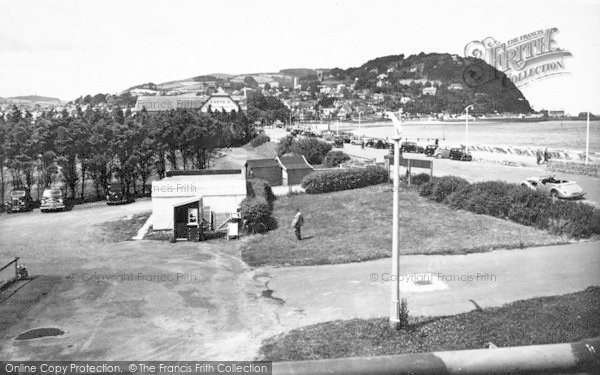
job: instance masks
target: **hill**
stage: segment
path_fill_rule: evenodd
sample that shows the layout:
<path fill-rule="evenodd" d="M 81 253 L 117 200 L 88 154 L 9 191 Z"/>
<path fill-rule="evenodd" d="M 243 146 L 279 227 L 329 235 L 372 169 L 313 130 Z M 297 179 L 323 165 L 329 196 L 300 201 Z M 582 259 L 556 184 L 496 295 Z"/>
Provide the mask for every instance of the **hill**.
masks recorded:
<path fill-rule="evenodd" d="M 57 98 L 49 97 L 34 95 L 28 95 L 26 96 L 18 96 L 6 98 L 7 100 L 18 101 L 42 102 L 50 103 L 55 102 L 53 103 L 60 104 L 61 100 Z"/>
<path fill-rule="evenodd" d="M 123 92 L 133 95 L 145 95 L 164 94 L 168 95 L 189 94 L 211 94 L 218 86 L 232 92 L 247 87 L 255 89 L 259 86 L 279 90 L 286 88 L 292 93 L 294 78 L 298 78 L 302 91 L 307 91 L 315 100 L 331 94 L 335 89 L 336 99 L 349 99 L 360 100 L 388 109 L 396 110 L 402 108 L 409 113 L 463 113 L 466 103 L 474 104 L 473 113 L 492 113 L 496 112 L 527 113 L 533 112 L 529 103 L 522 93 L 504 74 L 481 60 L 443 53 L 422 53 L 406 57 L 402 54 L 379 57 L 368 61 L 359 67 L 326 69 L 290 68 L 271 73 L 252 73 L 232 75 L 224 74 L 201 75 L 186 79 L 170 81 L 158 84 L 148 83 L 131 87 Z M 327 85 L 330 89 L 323 90 Z"/>

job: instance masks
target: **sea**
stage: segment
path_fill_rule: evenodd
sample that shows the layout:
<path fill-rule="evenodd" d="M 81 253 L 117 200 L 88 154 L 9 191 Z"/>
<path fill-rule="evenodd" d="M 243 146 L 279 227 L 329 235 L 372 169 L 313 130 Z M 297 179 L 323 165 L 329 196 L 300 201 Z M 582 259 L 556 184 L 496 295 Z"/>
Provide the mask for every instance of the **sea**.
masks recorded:
<path fill-rule="evenodd" d="M 532 122 L 484 122 L 470 121 L 468 125 L 468 144 L 475 145 L 526 147 L 556 150 L 585 151 L 586 145 L 586 121 L 554 121 Z M 442 143 L 449 146 L 465 144 L 466 132 L 465 122 L 434 122 L 404 121 L 402 125 L 402 135 L 403 139 L 424 143 L 428 143 L 437 139 Z M 363 134 L 368 137 L 385 139 L 387 137 L 391 138 L 395 133 L 391 123 L 363 123 L 360 127 L 355 124 L 341 124 L 339 130 L 349 130 L 358 135 Z M 589 153 L 600 153 L 600 121 L 590 121 L 589 132 Z M 332 122 L 330 129 L 336 131 L 336 124 Z"/>

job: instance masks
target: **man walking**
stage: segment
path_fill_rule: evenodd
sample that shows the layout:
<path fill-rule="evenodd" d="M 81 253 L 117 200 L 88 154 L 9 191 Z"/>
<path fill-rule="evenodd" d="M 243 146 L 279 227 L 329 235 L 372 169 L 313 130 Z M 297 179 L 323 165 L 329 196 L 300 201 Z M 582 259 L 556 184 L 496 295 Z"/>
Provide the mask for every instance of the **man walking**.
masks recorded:
<path fill-rule="evenodd" d="M 293 220 L 292 225 L 295 231 L 295 235 L 297 239 L 297 240 L 301 240 L 301 227 L 304 223 L 304 219 L 302 213 L 301 213 L 299 208 L 297 208 L 296 213 Z"/>

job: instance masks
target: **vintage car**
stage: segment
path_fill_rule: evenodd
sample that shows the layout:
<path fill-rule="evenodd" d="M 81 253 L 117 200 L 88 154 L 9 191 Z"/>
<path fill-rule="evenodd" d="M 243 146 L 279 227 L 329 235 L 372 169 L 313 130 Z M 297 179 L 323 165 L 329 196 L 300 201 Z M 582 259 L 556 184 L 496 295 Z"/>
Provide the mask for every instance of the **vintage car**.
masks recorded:
<path fill-rule="evenodd" d="M 363 144 L 364 140 L 359 137 L 353 137 L 350 142 L 353 145 L 359 145 Z"/>
<path fill-rule="evenodd" d="M 585 194 L 582 188 L 578 186 L 575 182 L 566 180 L 559 180 L 554 176 L 536 177 L 532 177 L 522 181 L 521 186 L 526 187 L 532 190 L 541 192 L 549 195 L 554 198 L 569 199 L 581 199 Z"/>
<path fill-rule="evenodd" d="M 451 150 L 447 148 L 443 148 L 439 147 L 434 151 L 433 156 L 434 157 L 439 159 L 444 158 L 449 158 L 450 156 L 450 152 Z"/>
<path fill-rule="evenodd" d="M 452 148 L 451 150 L 450 148 L 449 158 L 453 160 L 468 161 L 472 161 L 472 155 L 468 153 L 464 150 L 461 148 Z"/>
<path fill-rule="evenodd" d="M 344 139 L 341 137 L 336 136 L 335 138 L 334 136 L 333 147 L 336 148 L 343 148 L 344 144 Z"/>
<path fill-rule="evenodd" d="M 434 156 L 434 154 L 438 146 L 434 145 L 427 145 L 424 150 L 424 154 L 427 156 Z"/>
<path fill-rule="evenodd" d="M 114 183 L 107 186 L 106 201 L 108 205 L 115 205 L 131 203 L 135 201 L 134 197 L 126 191 L 120 183 Z"/>
<path fill-rule="evenodd" d="M 29 189 L 23 188 L 16 188 L 11 191 L 10 196 L 10 201 L 5 203 L 5 208 L 7 213 L 24 212 L 33 210 L 33 206 L 34 206 L 32 197 L 31 197 Z"/>
<path fill-rule="evenodd" d="M 63 211 L 70 210 L 72 207 L 70 202 L 66 199 L 66 195 L 64 191 L 60 188 L 48 188 L 44 190 L 42 195 L 40 207 L 40 211 L 43 213 L 51 211 Z"/>
<path fill-rule="evenodd" d="M 416 142 L 410 142 L 406 141 L 408 142 L 402 142 L 400 146 L 400 152 L 402 153 L 406 152 L 410 153 L 414 153 L 418 152 L 418 146 Z"/>

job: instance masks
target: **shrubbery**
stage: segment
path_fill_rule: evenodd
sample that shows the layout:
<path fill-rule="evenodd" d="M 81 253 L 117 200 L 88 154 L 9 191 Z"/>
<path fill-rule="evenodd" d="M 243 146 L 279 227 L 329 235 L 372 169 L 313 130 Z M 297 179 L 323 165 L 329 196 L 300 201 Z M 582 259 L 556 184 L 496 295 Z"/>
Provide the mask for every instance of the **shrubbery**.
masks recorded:
<path fill-rule="evenodd" d="M 587 238 L 594 234 L 600 234 L 600 211 L 592 206 L 587 204 L 569 201 L 556 201 L 547 195 L 539 193 L 517 185 L 498 181 L 483 182 L 471 184 L 464 180 L 453 176 L 436 177 L 431 181 L 422 185 L 419 189 L 419 194 L 434 200 L 448 204 L 455 208 L 506 219 L 525 225 L 547 230 L 552 233 L 577 238 Z"/>
<path fill-rule="evenodd" d="M 342 163 L 346 161 L 350 160 L 350 157 L 346 154 L 341 151 L 335 150 L 333 150 L 328 152 L 323 161 L 324 166 L 330 168 L 337 167 Z"/>
<path fill-rule="evenodd" d="M 272 216 L 273 206 L 273 202 L 276 198 L 272 191 L 270 184 L 266 181 L 261 179 L 249 179 L 247 182 L 247 197 L 241 203 L 240 215 L 245 222 L 250 230 L 262 231 L 274 229 L 276 226 L 276 221 Z"/>
<path fill-rule="evenodd" d="M 276 198 L 269 183 L 265 180 L 257 178 L 252 178 L 247 180 L 246 184 L 247 186 L 247 197 L 262 197 L 271 205 Z"/>
<path fill-rule="evenodd" d="M 316 138 L 304 138 L 298 139 L 289 135 L 280 140 L 277 147 L 277 155 L 280 156 L 290 153 L 299 155 L 303 155 L 310 164 L 321 164 L 326 154 L 332 149 L 332 145 L 329 144 Z"/>
<path fill-rule="evenodd" d="M 304 177 L 302 181 L 301 186 L 305 189 L 306 193 L 313 194 L 344 190 L 357 188 L 382 183 L 388 180 L 388 173 L 384 168 L 378 167 L 369 167 L 367 168 L 357 168 L 322 171 L 314 172 Z"/>
<path fill-rule="evenodd" d="M 252 147 L 257 147 L 265 143 L 270 141 L 270 139 L 267 135 L 263 134 L 259 134 L 259 135 L 252 139 L 252 140 L 250 143 Z"/>
<path fill-rule="evenodd" d="M 290 149 L 291 152 L 295 154 L 302 155 L 306 158 L 307 162 L 311 164 L 321 164 L 325 156 L 332 149 L 332 145 L 320 140 L 316 138 L 305 138 L 301 139 L 297 139 L 292 142 Z"/>
<path fill-rule="evenodd" d="M 424 184 L 430 182 L 431 178 L 430 174 L 425 173 L 422 173 L 411 176 L 411 184 L 417 186 L 423 185 Z"/>

